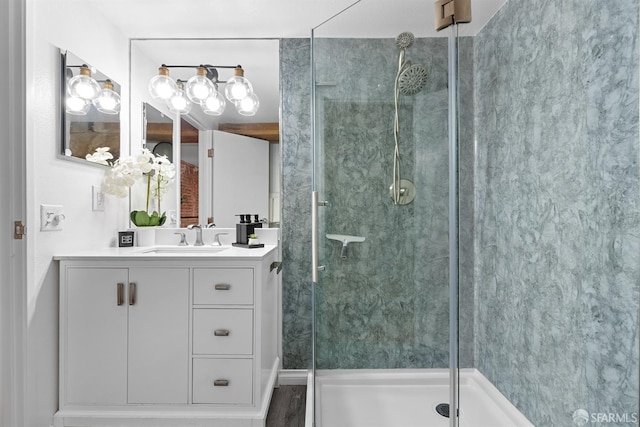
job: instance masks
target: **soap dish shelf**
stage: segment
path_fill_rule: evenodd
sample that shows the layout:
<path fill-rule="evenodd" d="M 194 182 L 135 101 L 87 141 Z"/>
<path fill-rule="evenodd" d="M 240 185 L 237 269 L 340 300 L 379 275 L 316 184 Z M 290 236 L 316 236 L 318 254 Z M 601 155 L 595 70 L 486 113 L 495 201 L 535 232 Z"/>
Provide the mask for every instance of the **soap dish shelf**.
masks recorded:
<path fill-rule="evenodd" d="M 347 235 L 335 234 L 326 234 L 326 237 L 331 240 L 335 240 L 342 243 L 341 254 L 341 259 L 347 259 L 347 249 L 350 243 L 359 243 L 364 242 L 366 238 L 362 236 Z"/>

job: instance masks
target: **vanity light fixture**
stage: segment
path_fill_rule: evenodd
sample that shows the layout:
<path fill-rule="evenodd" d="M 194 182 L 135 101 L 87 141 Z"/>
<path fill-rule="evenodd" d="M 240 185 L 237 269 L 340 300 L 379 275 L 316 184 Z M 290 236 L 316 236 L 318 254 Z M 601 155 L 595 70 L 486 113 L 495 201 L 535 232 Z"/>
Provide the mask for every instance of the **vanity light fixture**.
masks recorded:
<path fill-rule="evenodd" d="M 197 67 L 196 75 L 192 77 L 187 81 L 186 92 L 189 99 L 193 102 L 201 105 L 205 100 L 211 96 L 216 89 L 212 81 L 206 77 L 207 70 L 203 67 Z"/>
<path fill-rule="evenodd" d="M 154 100 L 168 101 L 177 89 L 177 84 L 169 77 L 169 69 L 164 66 L 159 68 L 158 75 L 152 78 L 149 84 L 149 91 Z"/>
<path fill-rule="evenodd" d="M 226 98 L 232 102 L 237 102 L 241 100 L 253 92 L 253 88 L 249 80 L 244 77 L 244 70 L 239 66 L 234 69 L 234 76 L 232 77 L 226 82 L 225 93 Z"/>
<path fill-rule="evenodd" d="M 171 110 L 185 115 L 191 110 L 191 103 L 200 105 L 204 113 L 210 115 L 221 115 L 226 107 L 226 99 L 218 90 L 219 84 L 226 84 L 224 92 L 227 100 L 233 103 L 239 114 L 247 116 L 254 116 L 259 107 L 259 100 L 249 80 L 244 77 L 244 71 L 240 65 L 235 66 L 191 65 L 170 65 L 162 64 L 158 75 L 153 77 L 149 84 L 149 91 L 154 99 L 165 101 Z M 169 68 L 196 68 L 196 75 L 189 78 L 183 88 L 179 88 L 181 80 L 177 85 L 169 76 Z M 227 81 L 219 80 L 218 69 L 234 69 L 234 75 Z M 185 104 L 184 108 L 178 108 L 176 103 Z M 190 102 L 188 108 L 184 102 L 185 99 Z"/>

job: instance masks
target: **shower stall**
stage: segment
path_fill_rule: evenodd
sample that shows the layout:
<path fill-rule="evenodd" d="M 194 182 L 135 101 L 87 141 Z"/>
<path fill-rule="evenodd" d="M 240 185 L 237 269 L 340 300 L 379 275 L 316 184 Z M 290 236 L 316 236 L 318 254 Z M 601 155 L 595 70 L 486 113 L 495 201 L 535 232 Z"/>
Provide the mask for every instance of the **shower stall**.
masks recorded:
<path fill-rule="evenodd" d="M 470 220 L 468 209 L 459 217 L 459 192 L 459 185 L 469 184 L 468 172 L 459 170 L 458 161 L 468 162 L 469 148 L 459 153 L 460 138 L 471 144 L 473 119 L 459 124 L 458 117 L 470 109 L 457 99 L 472 100 L 471 67 L 459 67 L 459 62 L 470 62 L 471 44 L 457 37 L 457 25 L 445 29 L 440 37 L 423 35 L 429 23 L 421 22 L 411 27 L 409 16 L 426 16 L 422 5 L 416 10 L 376 10 L 375 2 L 361 1 L 314 29 L 311 42 L 313 94 L 313 238 L 314 370 L 315 427 L 430 426 L 458 426 L 458 417 L 450 417 L 457 410 L 459 393 L 474 394 L 473 402 L 462 409 L 462 415 L 491 427 L 531 425 L 495 389 L 481 394 L 480 390 L 492 387 L 479 373 L 471 370 L 458 371 L 459 365 L 470 368 L 472 317 L 463 317 L 472 311 L 470 271 L 459 271 L 470 266 L 458 263 L 460 241 L 469 241 L 468 228 L 458 228 L 458 219 Z M 371 19 L 373 31 L 357 34 L 354 19 Z M 384 19 L 385 25 L 375 25 L 376 19 Z M 462 317 L 458 319 L 458 293 Z"/>
<path fill-rule="evenodd" d="M 560 2 L 544 0 L 509 0 L 478 32 L 463 37 L 464 24 L 432 32 L 432 2 L 405 0 L 395 3 L 361 0 L 314 28 L 311 40 L 288 39 L 281 46 L 283 102 L 283 254 L 288 270 L 283 279 L 284 368 L 311 368 L 307 425 L 318 427 L 446 427 L 583 426 L 604 414 L 615 414 L 621 425 L 638 425 L 638 328 L 640 268 L 640 190 L 638 124 L 639 6 L 635 0 L 622 0 L 605 8 L 595 0 Z M 414 78 L 410 91 L 403 93 L 403 78 Z M 312 145 L 306 146 L 307 122 L 311 123 Z M 313 93 L 307 98 L 309 82 L 294 79 L 308 75 Z M 312 231 L 313 255 L 305 236 Z M 401 74 L 416 64 L 411 76 Z"/>

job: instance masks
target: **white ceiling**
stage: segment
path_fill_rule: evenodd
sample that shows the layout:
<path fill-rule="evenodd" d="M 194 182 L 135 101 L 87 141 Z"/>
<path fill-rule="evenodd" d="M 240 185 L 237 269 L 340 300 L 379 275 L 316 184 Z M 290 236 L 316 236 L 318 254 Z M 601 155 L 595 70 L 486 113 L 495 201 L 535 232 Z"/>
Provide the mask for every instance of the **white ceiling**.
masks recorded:
<path fill-rule="evenodd" d="M 266 38 L 309 37 L 310 30 L 353 4 L 353 10 L 348 14 L 352 19 L 344 20 L 359 33 L 379 37 L 389 31 L 395 35 L 399 27 L 411 31 L 420 36 L 436 36 L 434 29 L 434 0 L 308 0 L 134 0 L 85 0 L 130 38 Z M 464 25 L 464 35 L 475 35 L 507 0 L 472 0 L 473 23 Z"/>
<path fill-rule="evenodd" d="M 261 103 L 261 112 L 251 122 L 278 121 L 278 80 L 277 38 L 309 37 L 313 27 L 317 36 L 364 37 L 394 37 L 402 31 L 410 31 L 419 37 L 447 36 L 448 31 L 434 32 L 434 0 L 299 0 L 98 0 L 83 0 L 98 11 L 127 37 L 133 39 L 199 39 L 148 43 L 147 55 L 159 64 L 166 63 L 232 65 L 241 64 L 245 70 L 245 76 L 251 80 Z M 460 26 L 460 35 L 475 35 L 507 0 L 472 0 L 473 22 Z M 221 118 L 220 122 L 247 122 L 246 118 L 238 115 L 233 107 L 228 104 L 229 116 Z M 272 39 L 262 44 L 257 39 Z M 158 69 L 151 71 L 150 79 Z"/>

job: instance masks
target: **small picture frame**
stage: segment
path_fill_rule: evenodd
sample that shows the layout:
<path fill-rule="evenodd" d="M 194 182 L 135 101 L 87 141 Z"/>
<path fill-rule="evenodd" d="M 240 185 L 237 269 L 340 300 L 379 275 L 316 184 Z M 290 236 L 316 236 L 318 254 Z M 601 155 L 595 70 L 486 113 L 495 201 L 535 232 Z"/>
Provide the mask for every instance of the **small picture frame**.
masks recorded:
<path fill-rule="evenodd" d="M 121 231 L 123 232 L 118 232 L 118 246 L 121 247 L 133 247 L 134 245 L 134 232 L 132 231 Z"/>

